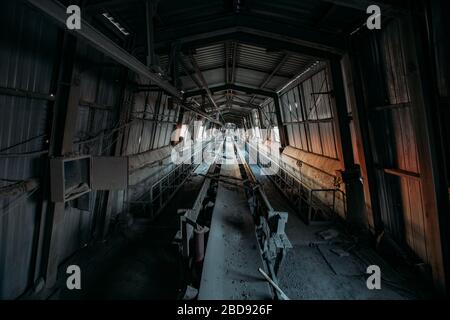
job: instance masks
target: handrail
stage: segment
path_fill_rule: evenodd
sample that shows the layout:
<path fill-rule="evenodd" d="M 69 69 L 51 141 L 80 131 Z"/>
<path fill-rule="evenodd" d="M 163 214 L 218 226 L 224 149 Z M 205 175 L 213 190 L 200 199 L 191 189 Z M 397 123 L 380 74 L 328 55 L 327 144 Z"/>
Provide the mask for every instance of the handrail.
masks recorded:
<path fill-rule="evenodd" d="M 308 222 L 310 221 L 311 215 L 311 209 L 312 211 L 311 205 L 313 201 L 313 193 L 322 192 L 333 192 L 333 202 L 332 209 L 335 214 L 336 212 L 336 201 L 335 196 L 336 198 L 336 193 L 340 193 L 342 196 L 343 205 L 344 211 L 344 215 L 347 215 L 347 212 L 345 200 L 346 194 L 339 188 L 313 188 L 307 185 L 302 181 L 295 176 L 288 170 L 284 168 L 278 163 L 277 163 L 272 159 L 262 152 L 258 152 L 258 155 L 263 157 L 268 160 L 273 164 L 277 166 L 283 173 L 298 183 L 300 187 L 304 188 L 309 194 L 309 199 L 308 199 L 310 206 L 308 212 Z M 247 142 L 247 144 L 254 150 L 259 151 L 252 144 Z M 318 199 L 320 204 L 322 204 L 328 207 L 322 200 Z M 259 166 L 259 159 L 258 164 Z"/>

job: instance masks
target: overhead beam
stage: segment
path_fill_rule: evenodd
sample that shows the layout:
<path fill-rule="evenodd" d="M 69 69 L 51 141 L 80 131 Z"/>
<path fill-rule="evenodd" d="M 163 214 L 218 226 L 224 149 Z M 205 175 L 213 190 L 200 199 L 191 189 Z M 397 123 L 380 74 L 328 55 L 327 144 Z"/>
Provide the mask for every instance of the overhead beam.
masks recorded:
<path fill-rule="evenodd" d="M 236 73 L 237 55 L 238 47 L 238 43 L 234 41 L 233 46 L 232 64 L 230 80 L 230 82 L 234 84 L 235 83 Z"/>
<path fill-rule="evenodd" d="M 290 54 L 285 54 L 283 57 L 274 69 L 264 80 L 259 87 L 261 89 L 263 89 L 273 78 L 290 57 Z M 254 100 L 256 96 L 254 95 L 253 95 L 250 101 L 251 104 Z"/>
<path fill-rule="evenodd" d="M 260 67 L 251 66 L 240 64 L 236 66 L 238 67 L 236 68 L 252 71 L 268 74 L 272 71 L 271 70 L 269 71 Z M 202 69 L 202 73 L 209 71 L 221 69 L 224 69 L 223 63 L 219 63 L 221 64 L 212 65 Z M 295 74 L 291 74 L 283 73 L 282 74 L 278 73 L 277 76 L 283 78 L 287 78 L 289 79 L 295 76 Z M 191 73 L 185 72 L 187 77 L 191 75 L 189 74 L 195 74 L 195 72 L 189 72 Z M 228 66 L 228 75 L 230 72 L 230 66 Z M 225 64 L 225 73 L 226 71 L 227 66 Z M 228 81 L 224 81 L 224 83 L 230 82 L 229 79 Z"/>
<path fill-rule="evenodd" d="M 284 65 L 289 58 L 290 56 L 290 54 L 285 54 L 281 60 L 274 69 L 271 74 L 269 74 L 260 86 L 261 89 L 265 87 L 272 79 Z"/>
<path fill-rule="evenodd" d="M 329 54 L 335 54 L 342 55 L 347 49 L 347 35 L 336 34 L 284 23 L 247 15 L 241 14 L 240 15 L 224 16 L 209 20 L 194 22 L 191 24 L 158 29 L 155 40 L 158 48 L 162 48 L 166 47 L 173 41 L 179 40 L 183 43 L 189 43 L 222 36 L 232 33 L 244 33 L 253 37 L 260 37 L 286 43 L 294 44 L 305 53 L 317 57 Z M 273 48 L 283 49 L 275 44 Z"/>
<path fill-rule="evenodd" d="M 241 107 L 236 107 L 232 106 L 231 108 L 227 106 L 223 105 L 225 106 L 220 106 L 219 109 L 215 110 L 212 112 L 211 113 L 212 115 L 217 113 L 218 112 L 222 112 L 223 117 L 228 111 L 234 111 L 237 113 L 241 113 L 246 114 L 250 113 L 252 109 L 251 108 Z"/>
<path fill-rule="evenodd" d="M 315 24 L 315 25 L 317 28 L 321 28 L 333 13 L 337 10 L 338 6 L 334 5 L 336 4 L 331 3 L 326 11 Z"/>
<path fill-rule="evenodd" d="M 226 41 L 233 41 L 266 48 L 269 50 L 283 51 L 308 56 L 314 58 L 329 59 L 337 55 L 340 56 L 345 52 L 337 53 L 329 52 L 308 47 L 291 40 L 293 39 L 279 37 L 270 37 L 266 35 L 258 35 L 248 30 L 244 30 L 237 28 L 231 28 L 222 30 L 216 33 L 207 33 L 205 32 L 201 35 L 192 39 L 181 39 L 181 51 L 187 51 L 193 48 L 199 48 L 214 44 L 220 43 Z M 155 42 L 155 48 L 157 54 L 167 54 L 170 42 L 170 41 L 166 42 Z"/>
<path fill-rule="evenodd" d="M 204 112 L 194 107 L 187 104 L 182 104 L 181 107 L 186 110 L 190 111 L 208 120 L 219 125 L 223 125 L 223 122 L 220 121 L 211 116 Z"/>
<path fill-rule="evenodd" d="M 95 2 L 97 3 L 88 4 L 85 6 L 85 10 L 91 11 L 91 12 L 106 8 L 115 7 L 121 5 L 127 4 L 128 5 L 134 4 L 141 1 L 142 0 L 104 0 L 106 1 Z"/>
<path fill-rule="evenodd" d="M 82 19 L 82 30 L 70 31 L 75 36 L 84 40 L 97 49 L 120 64 L 151 81 L 169 94 L 177 98 L 182 98 L 181 92 L 157 74 L 154 73 L 146 66 L 133 56 L 89 24 L 86 20 Z M 61 26 L 66 29 L 66 22 L 67 16 L 66 11 L 66 7 L 53 0 L 44 1 L 38 0 L 26 0 L 32 5 L 40 10 L 52 18 Z"/>
<path fill-rule="evenodd" d="M 193 67 L 196 72 L 197 76 L 200 80 L 203 86 L 203 91 L 204 89 L 209 99 L 216 109 L 218 109 L 218 107 L 213 97 L 213 93 L 211 92 L 209 88 L 206 80 L 203 75 L 195 58 L 191 53 L 189 56 L 189 58 L 191 63 Z"/>
<path fill-rule="evenodd" d="M 224 81 L 225 83 L 229 83 L 229 59 L 228 55 L 229 51 L 229 43 L 227 40 L 224 45 L 225 49 L 225 77 Z"/>
<path fill-rule="evenodd" d="M 242 107 L 253 109 L 259 109 L 260 107 L 259 105 L 248 103 L 240 102 L 233 100 L 232 100 L 230 104 L 233 105 L 237 106 Z"/>
<path fill-rule="evenodd" d="M 239 85 L 231 84 L 225 84 L 223 85 L 222 85 L 211 87 L 209 89 L 211 93 L 223 91 L 230 90 L 238 91 L 250 94 L 255 94 L 267 97 L 271 97 L 272 98 L 277 97 L 277 96 L 276 92 L 268 90 L 265 90 L 257 88 Z M 200 96 L 204 94 L 206 94 L 206 90 L 202 89 L 204 90 L 197 90 L 193 91 L 185 92 L 184 96 L 186 97 Z"/>
<path fill-rule="evenodd" d="M 386 1 L 358 0 L 321 0 L 319 1 L 330 3 L 342 7 L 351 8 L 357 10 L 366 12 L 367 8 L 371 5 L 378 5 L 385 15 L 392 16 L 396 14 L 408 14 L 407 8 L 400 7 L 399 5 L 394 5 Z"/>
<path fill-rule="evenodd" d="M 189 68 L 185 62 L 182 58 L 183 57 L 179 56 L 179 60 L 180 64 L 185 72 L 191 79 L 199 89 L 203 89 L 202 85 L 194 75 L 195 73 L 195 71 L 193 72 L 190 71 Z"/>
<path fill-rule="evenodd" d="M 146 12 L 146 26 L 147 54 L 147 66 L 150 68 L 154 65 L 156 64 L 155 58 L 154 47 L 154 26 L 153 21 L 155 14 L 156 9 L 155 6 L 157 2 L 158 1 L 152 0 L 148 0 L 145 2 Z"/>

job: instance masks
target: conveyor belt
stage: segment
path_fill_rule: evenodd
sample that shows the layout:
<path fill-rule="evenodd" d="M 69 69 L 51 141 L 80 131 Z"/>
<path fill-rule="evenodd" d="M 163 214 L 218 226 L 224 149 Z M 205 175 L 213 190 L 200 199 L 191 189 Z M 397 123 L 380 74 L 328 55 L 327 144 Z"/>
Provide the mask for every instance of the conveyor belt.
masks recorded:
<path fill-rule="evenodd" d="M 264 264 L 259 249 L 255 233 L 255 227 L 245 194 L 242 188 L 242 183 L 235 179 L 241 179 L 240 171 L 235 156 L 233 142 L 227 141 L 224 163 L 221 168 L 221 175 L 232 177 L 228 181 L 238 185 L 236 187 L 223 181 L 219 183 L 215 207 L 213 213 L 211 225 L 198 298 L 200 300 L 210 299 L 214 300 L 223 299 L 250 299 L 254 300 L 261 299 L 272 299 L 271 289 L 265 280 L 259 275 L 258 268 L 263 268 Z"/>

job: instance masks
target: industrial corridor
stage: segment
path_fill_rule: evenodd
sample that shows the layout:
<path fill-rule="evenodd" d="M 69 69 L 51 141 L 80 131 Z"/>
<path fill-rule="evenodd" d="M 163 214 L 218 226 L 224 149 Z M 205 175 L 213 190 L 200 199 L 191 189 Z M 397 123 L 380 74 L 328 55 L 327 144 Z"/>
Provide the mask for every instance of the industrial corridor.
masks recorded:
<path fill-rule="evenodd" d="M 205 309 L 189 309 L 188 304 L 210 301 L 375 300 L 430 300 L 448 297 L 450 273 L 450 129 L 450 41 L 449 2 L 445 0 L 301 0 L 5 0 L 0 7 L 0 300 L 141 300 L 174 300 L 185 303 L 179 313 L 192 315 Z M 226 312 L 251 311 L 243 306 Z"/>

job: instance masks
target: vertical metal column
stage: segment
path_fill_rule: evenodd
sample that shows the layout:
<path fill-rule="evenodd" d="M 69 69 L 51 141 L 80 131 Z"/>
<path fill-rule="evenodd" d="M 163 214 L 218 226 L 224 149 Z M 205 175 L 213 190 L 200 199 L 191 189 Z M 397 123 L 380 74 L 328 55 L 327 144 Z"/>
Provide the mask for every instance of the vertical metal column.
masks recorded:
<path fill-rule="evenodd" d="M 352 226 L 362 230 L 366 227 L 367 220 L 364 216 L 364 199 L 362 187 L 359 178 L 359 168 L 355 165 L 353 153 L 353 149 L 347 107 L 342 69 L 340 58 L 335 57 L 329 61 L 329 71 L 331 75 L 333 86 L 333 92 L 334 100 L 332 104 L 338 145 L 338 154 L 343 167 L 342 177 L 346 187 L 347 210 L 347 221 Z"/>
<path fill-rule="evenodd" d="M 153 24 L 154 12 L 154 0 L 148 0 L 145 2 L 146 8 L 146 24 L 147 30 L 146 28 L 147 42 L 147 65 L 150 69 L 155 64 L 154 41 L 154 28 Z"/>
<path fill-rule="evenodd" d="M 282 118 L 281 107 L 278 95 L 274 95 L 276 96 L 273 96 L 275 111 L 278 124 L 280 139 L 281 148 L 284 148 L 289 145 L 288 137 L 286 127 L 283 123 Z"/>
<path fill-rule="evenodd" d="M 368 220 L 368 228 L 377 236 L 384 230 L 379 200 L 378 187 L 375 170 L 374 160 L 374 156 L 372 152 L 369 129 L 368 105 L 364 95 L 364 86 L 357 52 L 358 52 L 357 46 L 353 44 L 349 56 L 349 74 L 351 78 L 352 87 L 354 92 L 354 100 L 352 104 L 352 113 L 358 150 L 359 161 L 361 173 L 363 180 L 363 186 L 365 201 L 365 208 Z"/>
<path fill-rule="evenodd" d="M 50 157 L 55 156 L 63 156 L 72 152 L 74 132 L 76 128 L 76 123 L 80 93 L 80 80 L 75 66 L 75 62 L 77 49 L 77 39 L 72 35 L 67 32 L 64 35 L 64 40 L 61 65 L 59 70 L 58 85 L 54 107 L 51 138 L 50 141 Z M 61 242 L 61 232 L 63 231 L 65 208 L 65 202 L 60 203 L 51 203 L 49 212 L 47 216 L 49 237 L 44 245 L 44 257 L 48 258 L 43 260 L 45 273 L 46 287 L 51 287 L 56 283 L 58 267 L 60 262 Z"/>

